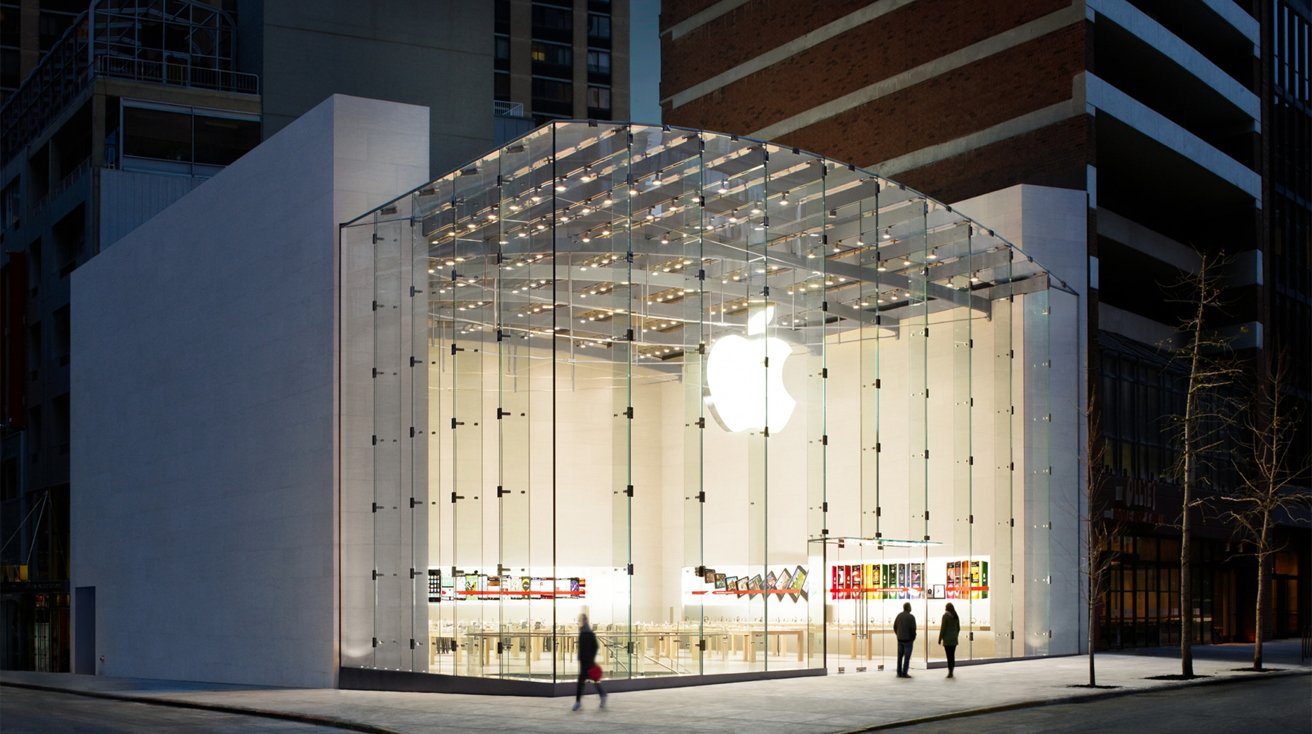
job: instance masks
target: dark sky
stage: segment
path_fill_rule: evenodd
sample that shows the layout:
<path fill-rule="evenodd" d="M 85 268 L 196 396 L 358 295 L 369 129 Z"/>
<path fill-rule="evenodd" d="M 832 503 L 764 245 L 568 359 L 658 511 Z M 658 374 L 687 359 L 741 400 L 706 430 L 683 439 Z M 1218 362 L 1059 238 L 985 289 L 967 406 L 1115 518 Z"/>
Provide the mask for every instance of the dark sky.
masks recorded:
<path fill-rule="evenodd" d="M 631 0 L 631 121 L 638 123 L 660 123 L 659 90 L 660 64 L 659 23 L 660 0 Z"/>

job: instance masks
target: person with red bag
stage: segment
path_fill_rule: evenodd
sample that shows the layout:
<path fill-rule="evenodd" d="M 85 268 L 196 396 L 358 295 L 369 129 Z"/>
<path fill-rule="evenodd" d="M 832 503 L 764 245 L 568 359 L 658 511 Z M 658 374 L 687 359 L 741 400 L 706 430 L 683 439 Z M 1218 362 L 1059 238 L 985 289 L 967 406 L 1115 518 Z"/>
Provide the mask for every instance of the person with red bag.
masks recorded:
<path fill-rule="evenodd" d="M 593 680 L 600 697 L 600 708 L 605 708 L 607 695 L 600 683 L 602 672 L 600 666 L 595 663 L 599 647 L 597 637 L 589 625 L 587 614 L 579 614 L 578 658 L 580 666 L 576 691 L 576 700 L 572 710 L 578 712 L 581 708 L 581 698 L 586 680 Z"/>

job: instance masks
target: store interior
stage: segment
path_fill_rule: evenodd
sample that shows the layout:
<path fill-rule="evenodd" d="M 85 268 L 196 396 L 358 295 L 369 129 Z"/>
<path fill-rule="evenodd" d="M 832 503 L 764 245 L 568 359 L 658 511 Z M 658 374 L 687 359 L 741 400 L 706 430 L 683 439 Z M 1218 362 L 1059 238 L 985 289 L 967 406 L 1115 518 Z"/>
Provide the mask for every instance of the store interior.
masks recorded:
<path fill-rule="evenodd" d="M 909 602 L 920 626 L 914 668 L 943 661 L 936 633 L 949 603 L 961 620 L 958 661 L 1050 654 L 1052 490 L 1052 386 L 1054 302 L 1075 298 L 1041 266 L 978 222 L 885 178 L 810 154 L 733 136 L 657 127 L 556 122 L 342 227 L 344 387 L 349 414 L 360 419 L 343 452 L 344 494 L 369 498 L 370 512 L 348 512 L 343 527 L 343 666 L 548 682 L 574 679 L 579 614 L 588 615 L 601 643 L 601 663 L 613 679 L 823 670 L 855 673 L 893 667 L 892 619 Z"/>

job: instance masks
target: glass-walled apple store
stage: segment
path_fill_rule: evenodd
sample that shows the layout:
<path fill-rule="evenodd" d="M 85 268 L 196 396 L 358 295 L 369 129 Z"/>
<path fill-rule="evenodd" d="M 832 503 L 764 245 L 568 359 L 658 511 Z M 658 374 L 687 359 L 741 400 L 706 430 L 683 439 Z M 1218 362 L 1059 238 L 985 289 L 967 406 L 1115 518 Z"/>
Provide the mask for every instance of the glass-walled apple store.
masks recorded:
<path fill-rule="evenodd" d="M 917 665 L 942 659 L 935 632 L 949 603 L 962 621 L 958 660 L 1046 654 L 1050 652 L 1054 508 L 1069 508 L 1072 486 L 1054 487 L 1053 462 L 1068 462 L 1078 446 L 1053 444 L 1052 382 L 1071 378 L 1056 373 L 1050 341 L 1054 330 L 1074 329 L 1069 291 L 1022 252 L 959 212 L 875 174 L 804 152 L 728 135 L 665 127 L 574 122 L 550 124 L 341 228 L 342 540 L 342 665 L 346 667 L 552 682 L 575 678 L 577 617 L 587 612 L 602 644 L 601 663 L 612 679 L 877 668 L 893 659 L 892 617 L 909 601 L 921 624 Z"/>

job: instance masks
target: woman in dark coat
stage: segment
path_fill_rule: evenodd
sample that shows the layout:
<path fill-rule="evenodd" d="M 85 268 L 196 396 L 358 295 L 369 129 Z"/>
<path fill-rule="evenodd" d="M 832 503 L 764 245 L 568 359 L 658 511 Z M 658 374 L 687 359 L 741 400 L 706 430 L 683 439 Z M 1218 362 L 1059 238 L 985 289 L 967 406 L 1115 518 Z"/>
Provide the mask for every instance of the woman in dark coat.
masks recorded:
<path fill-rule="evenodd" d="M 958 643 L 960 628 L 959 618 L 952 603 L 946 603 L 945 612 L 941 620 L 938 641 L 944 648 L 948 667 L 948 678 L 954 678 L 955 652 Z"/>
<path fill-rule="evenodd" d="M 581 709 L 581 698 L 585 682 L 588 678 L 588 671 L 595 663 L 599 647 L 597 637 L 589 625 L 587 614 L 581 614 L 579 618 L 578 659 L 580 664 L 576 692 L 576 701 L 572 710 L 577 711 Z M 595 684 L 600 696 L 600 707 L 605 708 L 607 695 L 598 680 Z"/>

